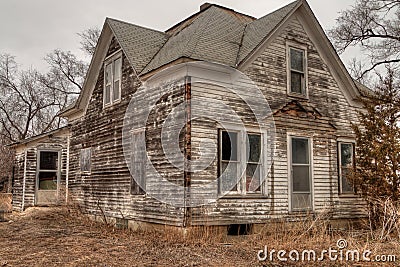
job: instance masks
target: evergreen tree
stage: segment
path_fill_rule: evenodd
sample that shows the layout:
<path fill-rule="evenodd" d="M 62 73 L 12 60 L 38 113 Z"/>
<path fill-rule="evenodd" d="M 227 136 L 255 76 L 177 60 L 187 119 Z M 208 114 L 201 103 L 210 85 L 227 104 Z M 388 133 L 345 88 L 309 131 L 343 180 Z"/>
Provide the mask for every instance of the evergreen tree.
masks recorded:
<path fill-rule="evenodd" d="M 360 125 L 353 125 L 356 135 L 356 169 L 352 175 L 353 182 L 361 195 L 366 199 L 369 205 L 372 222 L 374 225 L 379 221 L 384 211 L 375 205 L 376 201 L 383 201 L 389 199 L 396 204 L 400 202 L 400 97 L 400 83 L 395 77 L 397 76 L 394 70 L 388 69 L 386 77 L 380 76 L 380 83 L 377 87 L 368 97 L 363 100 L 365 108 L 365 112 L 360 113 Z"/>

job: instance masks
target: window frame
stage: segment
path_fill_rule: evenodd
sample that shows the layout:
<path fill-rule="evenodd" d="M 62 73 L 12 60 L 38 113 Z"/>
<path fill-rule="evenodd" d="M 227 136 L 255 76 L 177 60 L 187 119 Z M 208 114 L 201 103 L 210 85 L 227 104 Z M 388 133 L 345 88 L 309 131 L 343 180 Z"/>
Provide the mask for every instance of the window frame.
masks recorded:
<path fill-rule="evenodd" d="M 103 73 L 104 77 L 103 86 L 103 108 L 106 108 L 114 105 L 120 102 L 121 102 L 122 85 L 122 81 L 123 59 L 122 52 L 123 51 L 119 50 L 114 53 L 110 55 L 104 60 L 103 67 Z M 106 80 L 107 65 L 111 65 L 111 74 L 110 91 L 109 95 L 110 99 L 109 103 L 106 103 L 106 88 L 108 84 Z M 119 72 L 119 76 L 116 80 L 114 76 L 115 74 L 115 62 L 120 59 L 121 60 L 121 64 Z M 119 81 L 119 98 L 115 99 L 114 98 L 114 86 L 116 81 Z"/>
<path fill-rule="evenodd" d="M 38 149 L 36 153 L 37 153 L 37 157 L 36 176 L 36 185 L 37 191 L 58 191 L 59 189 L 61 173 L 61 150 L 59 149 Z M 44 152 L 51 152 L 56 153 L 58 154 L 57 163 L 57 169 L 55 170 L 45 169 L 41 169 L 40 167 L 41 153 Z M 54 190 L 48 189 L 40 189 L 39 173 L 43 172 L 50 173 L 55 172 L 57 176 L 56 187 L 58 187 Z"/>
<path fill-rule="evenodd" d="M 79 163 L 80 173 L 83 174 L 90 175 L 92 170 L 92 148 L 90 147 L 86 147 L 88 148 L 83 148 L 80 150 L 80 154 Z M 89 151 L 89 170 L 82 170 L 82 155 L 83 151 Z"/>
<path fill-rule="evenodd" d="M 314 186 L 313 163 L 313 139 L 311 136 L 298 134 L 294 133 L 288 133 L 287 157 L 288 159 L 288 189 L 289 187 L 288 194 L 288 200 L 289 212 L 307 212 L 315 210 L 314 203 Z M 304 139 L 308 140 L 308 150 L 309 164 L 302 164 L 296 163 L 296 166 L 309 166 L 309 192 L 293 192 L 293 160 L 292 147 L 293 145 L 292 140 L 295 139 Z M 297 194 L 296 193 L 300 194 L 309 193 L 310 195 L 310 204 L 308 208 L 293 208 L 292 202 L 293 194 Z"/>
<path fill-rule="evenodd" d="M 267 132 L 259 129 L 258 128 L 248 127 L 244 130 L 240 126 L 231 125 L 227 128 L 225 124 L 225 128 L 218 128 L 218 177 L 220 178 L 222 167 L 222 163 L 228 163 L 230 162 L 222 159 L 222 132 L 236 132 L 238 140 L 237 141 L 237 161 L 234 161 L 238 164 L 237 171 L 237 177 L 240 173 L 242 174 L 237 185 L 237 190 L 226 191 L 222 191 L 221 180 L 219 178 L 218 187 L 218 194 L 225 196 L 236 196 L 240 197 L 251 196 L 263 196 L 267 194 L 267 180 L 265 168 L 266 164 L 266 143 L 265 143 Z M 249 134 L 260 135 L 261 143 L 261 147 L 259 164 L 260 170 L 260 180 L 265 177 L 264 181 L 260 184 L 260 190 L 254 192 L 246 190 L 246 172 L 247 164 L 250 163 L 246 158 L 247 152 L 247 139 L 246 135 Z"/>
<path fill-rule="evenodd" d="M 339 195 L 353 195 L 357 192 L 355 192 L 355 188 L 353 185 L 353 190 L 351 191 L 344 191 L 343 188 L 343 178 L 342 173 L 343 175 L 342 168 L 342 152 L 341 145 L 351 145 L 352 150 L 351 153 L 351 162 L 350 167 L 346 167 L 344 168 L 353 169 L 354 171 L 355 165 L 355 142 L 351 140 L 338 140 L 337 145 L 337 157 L 338 177 L 338 190 Z"/>
<path fill-rule="evenodd" d="M 309 98 L 308 89 L 308 59 L 307 61 L 308 56 L 307 47 L 304 45 L 296 44 L 298 43 L 287 42 L 286 45 L 287 68 L 287 94 L 290 96 L 307 99 Z M 292 48 L 293 50 L 302 51 L 303 53 L 303 72 L 291 68 L 291 52 Z M 294 72 L 299 73 L 303 75 L 304 82 L 303 84 L 304 88 L 301 88 L 305 91 L 301 93 L 293 92 L 292 89 L 292 85 L 291 80 L 292 72 Z"/>
<path fill-rule="evenodd" d="M 147 163 L 146 144 L 145 140 L 146 132 L 145 128 L 139 128 L 141 129 L 130 130 L 131 139 L 132 151 L 130 162 L 130 173 L 131 171 L 130 181 L 129 192 L 131 196 L 146 196 L 147 170 Z M 141 165 L 140 173 L 144 176 L 139 179 L 143 179 L 144 184 L 143 185 L 143 189 L 135 179 L 134 176 L 136 169 L 137 165 L 134 163 L 140 163 Z M 135 136 L 137 141 L 139 141 L 144 137 L 144 143 L 137 142 L 139 146 L 142 146 L 139 152 L 135 150 Z M 135 161 L 135 156 L 141 157 L 141 161 Z M 137 154 L 140 152 L 142 154 Z M 143 135 L 142 137 L 139 135 Z"/>

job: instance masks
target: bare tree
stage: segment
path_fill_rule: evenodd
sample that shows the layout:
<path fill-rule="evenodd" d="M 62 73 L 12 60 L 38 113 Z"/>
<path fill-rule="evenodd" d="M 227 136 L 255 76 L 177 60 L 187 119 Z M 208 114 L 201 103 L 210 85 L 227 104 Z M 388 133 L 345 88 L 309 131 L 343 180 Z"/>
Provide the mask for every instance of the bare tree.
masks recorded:
<path fill-rule="evenodd" d="M 81 43 L 81 50 L 87 54 L 87 55 L 91 56 L 94 54 L 95 50 L 101 31 L 99 28 L 94 27 L 83 31 L 77 34 L 81 37 L 80 45 Z"/>
<path fill-rule="evenodd" d="M 78 95 L 82 89 L 83 84 L 88 66 L 88 65 L 85 61 L 77 59 L 77 57 L 69 51 L 67 52 L 57 49 L 52 52 L 48 54 L 45 58 L 50 67 L 50 71 L 48 73 L 41 76 L 41 81 L 44 85 L 67 95 Z"/>
<path fill-rule="evenodd" d="M 4 177 L 10 176 L 12 168 L 12 150 L 4 145 L 58 128 L 64 123 L 63 119 L 57 117 L 57 113 L 75 100 L 82 89 L 88 66 L 87 62 L 77 58 L 72 52 L 55 49 L 46 56 L 45 60 L 49 64 L 50 70 L 46 73 L 41 73 L 34 69 L 24 70 L 20 70 L 13 56 L 6 54 L 0 54 L 0 185 Z M 94 53 L 100 33 L 100 30 L 96 28 L 91 28 L 78 34 L 81 38 L 81 48 L 87 55 L 92 56 Z"/>
<path fill-rule="evenodd" d="M 0 127 L 0 134 L 10 141 L 15 141 L 50 130 L 59 126 L 61 121 L 56 117 L 56 113 L 67 104 L 67 100 L 59 90 L 45 86 L 42 82 L 42 75 L 35 70 L 20 71 L 13 56 L 5 54 L 0 56 Z"/>
<path fill-rule="evenodd" d="M 340 53 L 350 47 L 359 47 L 367 58 L 367 62 L 360 63 L 353 65 L 359 68 L 353 69 L 353 74 L 357 75 L 357 79 L 364 78 L 366 74 L 373 70 L 377 70 L 381 66 L 391 64 L 392 68 L 398 66 L 400 62 L 400 0 L 356 0 L 355 5 L 350 9 L 343 11 L 337 19 L 337 25 L 329 32 L 334 44 Z"/>
<path fill-rule="evenodd" d="M 67 100 L 68 104 L 74 101 L 82 89 L 83 84 L 88 67 L 88 63 L 86 61 L 78 59 L 74 54 L 69 51 L 64 51 L 57 49 L 55 49 L 44 58 L 50 67 L 50 71 L 41 77 L 41 82 L 46 86 L 62 93 L 68 98 Z M 96 28 L 90 28 L 78 34 L 81 38 L 81 50 L 89 56 L 93 56 L 100 34 L 100 29 Z"/>

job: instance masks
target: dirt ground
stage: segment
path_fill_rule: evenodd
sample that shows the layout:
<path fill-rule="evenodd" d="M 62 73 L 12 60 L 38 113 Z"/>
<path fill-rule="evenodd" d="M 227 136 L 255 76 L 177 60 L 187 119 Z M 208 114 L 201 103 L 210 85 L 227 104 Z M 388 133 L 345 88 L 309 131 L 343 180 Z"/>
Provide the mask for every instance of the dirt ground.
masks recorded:
<path fill-rule="evenodd" d="M 177 232 L 166 230 L 159 232 L 137 232 L 133 233 L 127 230 L 118 230 L 100 223 L 93 222 L 74 209 L 67 207 L 55 208 L 31 208 L 22 213 L 15 213 L 6 215 L 7 222 L 0 222 L 0 267 L 19 266 L 162 266 L 311 266 L 311 262 L 259 262 L 257 256 L 258 251 L 266 245 L 270 248 L 285 249 L 289 250 L 295 248 L 301 249 L 314 248 L 322 249 L 335 245 L 337 240 L 344 237 L 349 241 L 349 247 L 361 249 L 370 248 L 375 255 L 379 253 L 392 253 L 400 257 L 400 243 L 396 240 L 389 242 L 372 242 L 363 235 L 346 234 L 326 235 L 315 225 L 315 231 L 305 231 L 309 226 L 300 229 L 295 233 L 286 230 L 288 226 L 278 224 L 279 229 L 274 229 L 265 235 L 253 235 L 245 237 L 228 237 L 209 232 L 203 232 L 201 236 L 191 236 L 184 238 Z M 398 257 L 395 262 L 390 263 L 330 262 L 314 262 L 312 266 L 400 266 Z"/>
<path fill-rule="evenodd" d="M 216 244 L 212 246 L 190 242 L 180 242 L 168 236 L 159 236 L 155 233 L 131 233 L 125 230 L 118 230 L 99 224 L 91 222 L 84 218 L 72 213 L 66 208 L 31 208 L 23 213 L 15 213 L 6 217 L 12 222 L 0 222 L 0 267 L 17 266 L 159 266 L 253 266 L 257 265 L 257 252 L 242 250 L 239 245 L 225 244 Z"/>

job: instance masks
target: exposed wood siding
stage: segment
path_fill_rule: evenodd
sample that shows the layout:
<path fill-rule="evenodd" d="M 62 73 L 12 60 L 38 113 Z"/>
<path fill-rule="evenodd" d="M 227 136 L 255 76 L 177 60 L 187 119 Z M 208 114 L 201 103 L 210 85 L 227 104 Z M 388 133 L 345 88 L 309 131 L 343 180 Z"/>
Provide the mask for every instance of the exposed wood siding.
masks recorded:
<path fill-rule="evenodd" d="M 17 151 L 15 161 L 15 171 L 13 193 L 13 209 L 18 210 L 22 210 L 23 185 L 24 177 L 25 149 L 27 157 L 26 162 L 25 194 L 24 209 L 35 205 L 36 176 L 37 174 L 37 163 L 38 151 L 47 149 L 60 151 L 60 180 L 59 201 L 65 201 L 65 183 L 67 163 L 66 164 L 67 148 L 67 137 L 64 135 L 60 136 L 45 137 L 41 140 L 32 142 L 25 145 Z"/>
<path fill-rule="evenodd" d="M 350 105 L 329 70 L 298 20 L 293 18 L 279 36 L 244 72 L 259 86 L 275 114 L 276 132 L 276 152 L 272 171 L 268 177 L 269 196 L 264 196 L 257 198 L 224 198 L 206 207 L 192 209 L 193 224 L 219 224 L 259 222 L 277 216 L 291 217 L 288 205 L 290 176 L 288 172 L 288 150 L 287 137 L 289 133 L 306 136 L 312 140 L 313 203 L 315 212 L 329 211 L 333 218 L 347 218 L 365 215 L 363 210 L 364 202 L 356 197 L 341 197 L 338 192 L 337 151 L 337 140 L 341 137 L 353 138 L 351 122 L 357 122 L 356 109 Z M 287 95 L 286 54 L 287 41 L 307 47 L 308 79 L 309 100 L 297 99 Z M 213 103 L 215 99 L 223 100 L 239 114 L 244 122 L 251 124 L 252 120 L 245 108 L 237 99 L 232 98 L 223 90 L 198 86 L 192 86 L 193 98 L 199 97 L 216 117 L 221 116 L 226 116 L 226 112 L 214 107 Z M 211 121 L 203 120 L 198 120 L 192 123 L 192 158 L 200 157 L 200 144 L 202 139 L 209 138 L 217 146 L 217 125 Z M 192 174 L 192 185 L 208 182 L 217 177 L 217 159 L 215 159 L 209 168 L 203 172 Z M 294 111 L 284 112 L 278 110 L 294 100 L 298 101 L 303 105 L 313 110 L 320 115 L 314 117 Z"/>
<path fill-rule="evenodd" d="M 131 183 L 131 176 L 123 154 L 122 137 L 123 124 L 125 112 L 133 95 L 142 84 L 135 74 L 126 57 L 122 54 L 122 65 L 121 102 L 103 109 L 103 102 L 104 72 L 103 67 L 100 71 L 97 83 L 92 94 L 86 114 L 79 120 L 72 123 L 72 131 L 70 153 L 70 192 L 72 197 L 90 213 L 95 214 L 100 214 L 102 210 L 108 216 L 151 222 L 181 225 L 183 221 L 183 209 L 173 207 L 162 203 L 144 194 L 134 195 L 130 193 Z M 170 179 L 178 183 L 183 183 L 183 172 L 177 170 L 166 161 L 161 145 L 161 130 L 162 124 L 172 108 L 179 104 L 183 101 L 183 88 L 178 88 L 158 101 L 150 115 L 151 124 L 147 124 L 146 135 L 147 150 L 155 168 Z M 92 147 L 91 164 L 91 174 L 81 173 L 79 163 L 80 149 Z M 106 54 L 110 55 L 121 48 L 114 37 Z M 146 177 L 147 186 L 151 186 L 152 177 Z M 144 97 L 152 97 L 152 92 L 145 92 Z M 143 112 L 139 106 L 138 115 Z"/>

